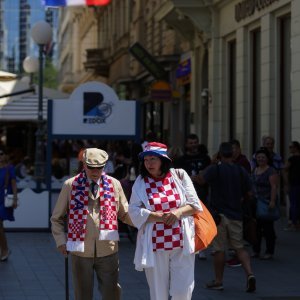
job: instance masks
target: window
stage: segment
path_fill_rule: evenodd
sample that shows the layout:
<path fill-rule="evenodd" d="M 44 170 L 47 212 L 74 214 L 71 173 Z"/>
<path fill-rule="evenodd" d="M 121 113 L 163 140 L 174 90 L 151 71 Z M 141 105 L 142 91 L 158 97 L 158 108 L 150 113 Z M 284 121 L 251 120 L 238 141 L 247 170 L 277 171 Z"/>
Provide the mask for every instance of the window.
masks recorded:
<path fill-rule="evenodd" d="M 228 88 L 229 110 L 229 138 L 230 140 L 236 138 L 236 122 L 237 118 L 236 99 L 236 42 L 237 41 L 233 40 L 228 43 L 228 77 L 229 79 L 228 84 Z"/>
<path fill-rule="evenodd" d="M 291 73 L 291 19 L 290 15 L 288 15 L 279 19 L 279 41 L 278 45 L 279 49 L 279 79 L 279 121 L 280 143 L 280 154 L 284 157 L 288 154 L 287 147 L 291 140 L 291 81 L 290 77 Z"/>
<path fill-rule="evenodd" d="M 260 97 L 261 99 L 261 33 L 260 28 L 251 32 L 250 37 L 250 86 L 252 110 L 252 118 L 251 122 L 252 134 L 252 141 L 253 151 L 254 153 L 259 145 L 260 147 L 261 119 L 261 111 L 260 107 L 261 102 Z"/>

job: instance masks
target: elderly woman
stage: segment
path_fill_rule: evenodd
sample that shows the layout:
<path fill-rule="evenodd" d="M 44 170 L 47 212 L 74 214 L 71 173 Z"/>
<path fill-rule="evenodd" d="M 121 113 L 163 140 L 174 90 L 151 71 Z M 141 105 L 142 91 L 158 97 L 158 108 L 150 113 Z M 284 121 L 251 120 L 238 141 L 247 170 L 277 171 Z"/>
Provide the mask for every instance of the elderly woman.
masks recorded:
<path fill-rule="evenodd" d="M 277 193 L 279 178 L 277 171 L 271 166 L 272 162 L 269 151 L 265 148 L 260 148 L 255 154 L 256 165 L 257 165 L 253 172 L 253 184 L 254 194 L 256 198 L 261 197 L 267 200 L 269 204 L 269 209 L 271 210 L 275 208 L 277 199 Z M 276 235 L 274 227 L 274 220 L 269 220 L 257 218 L 257 243 L 253 245 L 254 254 L 253 257 L 260 257 L 261 259 L 268 260 L 273 258 L 275 247 Z M 264 236 L 266 243 L 266 249 L 264 255 L 260 256 L 262 239 Z"/>
<path fill-rule="evenodd" d="M 139 153 L 139 158 L 142 162 L 141 167 L 141 173 L 134 183 L 129 206 L 129 214 L 133 222 L 138 229 L 137 243 L 134 261 L 136 269 L 140 271 L 145 270 L 147 280 L 150 290 L 151 300 L 168 300 L 170 294 L 173 300 L 186 300 L 191 299 L 194 286 L 194 223 L 192 215 L 198 210 L 203 211 L 190 178 L 184 170 L 180 169 L 175 170 L 170 168 L 172 160 L 168 157 L 166 145 L 155 142 L 149 142 L 143 152 Z"/>

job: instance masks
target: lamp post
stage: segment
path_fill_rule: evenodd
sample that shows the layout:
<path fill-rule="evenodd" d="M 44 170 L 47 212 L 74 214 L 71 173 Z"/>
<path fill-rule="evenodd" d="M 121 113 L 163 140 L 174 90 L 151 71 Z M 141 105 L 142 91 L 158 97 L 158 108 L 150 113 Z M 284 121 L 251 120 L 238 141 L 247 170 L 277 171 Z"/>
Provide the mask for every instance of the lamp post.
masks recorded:
<path fill-rule="evenodd" d="M 34 173 L 36 184 L 37 191 L 40 191 L 42 182 L 44 177 L 45 170 L 44 169 L 44 156 L 43 133 L 43 66 L 44 46 L 51 42 L 52 38 L 52 29 L 48 22 L 43 21 L 39 21 L 32 26 L 31 32 L 31 36 L 34 41 L 39 47 L 39 59 L 38 94 L 38 114 L 36 138 L 35 164 Z"/>
<path fill-rule="evenodd" d="M 30 74 L 30 88 L 33 84 L 33 74 L 37 72 L 38 72 L 39 68 L 39 61 L 36 57 L 30 56 L 28 56 L 24 59 L 23 64 L 23 68 L 25 72 Z"/>

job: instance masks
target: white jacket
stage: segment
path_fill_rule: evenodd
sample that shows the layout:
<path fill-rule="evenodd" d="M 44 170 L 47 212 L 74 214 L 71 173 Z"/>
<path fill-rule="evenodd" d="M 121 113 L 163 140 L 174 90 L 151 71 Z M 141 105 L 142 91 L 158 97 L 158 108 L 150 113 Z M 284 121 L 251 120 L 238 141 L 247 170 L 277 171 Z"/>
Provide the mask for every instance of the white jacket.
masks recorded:
<path fill-rule="evenodd" d="M 129 206 L 129 214 L 132 221 L 138 229 L 138 231 L 134 261 L 136 270 L 141 271 L 145 268 L 153 267 L 155 264 L 155 256 L 154 258 L 152 239 L 153 223 L 146 223 L 147 220 L 151 211 L 151 207 L 149 203 L 144 180 L 140 175 L 136 180 L 133 186 Z M 180 207 L 189 204 L 199 211 L 203 210 L 192 182 L 187 173 L 182 169 L 170 169 L 172 175 L 181 200 Z M 189 216 L 185 217 L 182 217 L 183 243 L 183 253 L 186 255 L 191 255 L 194 251 L 194 237 L 195 233 L 193 216 Z"/>

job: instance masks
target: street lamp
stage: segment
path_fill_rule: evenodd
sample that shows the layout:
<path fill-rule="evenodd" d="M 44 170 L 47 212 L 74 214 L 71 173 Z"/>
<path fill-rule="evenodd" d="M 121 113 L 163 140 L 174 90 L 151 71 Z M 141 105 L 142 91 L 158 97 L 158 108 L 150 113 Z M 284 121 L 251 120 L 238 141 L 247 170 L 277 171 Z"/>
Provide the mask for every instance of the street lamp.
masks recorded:
<path fill-rule="evenodd" d="M 52 38 L 52 29 L 48 22 L 43 21 L 39 21 L 32 26 L 31 32 L 31 36 L 33 40 L 39 47 L 39 62 L 38 99 L 38 119 L 36 137 L 35 165 L 34 172 L 36 183 L 37 190 L 40 191 L 42 182 L 44 177 L 44 158 L 43 135 L 43 64 L 44 46 L 51 42 Z"/>
<path fill-rule="evenodd" d="M 30 74 L 30 86 L 32 86 L 33 82 L 33 74 L 37 72 L 38 72 L 39 68 L 39 61 L 36 57 L 30 56 L 28 56 L 24 59 L 23 64 L 23 68 L 25 72 Z"/>

